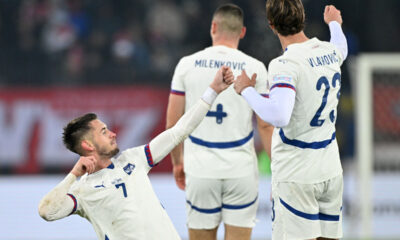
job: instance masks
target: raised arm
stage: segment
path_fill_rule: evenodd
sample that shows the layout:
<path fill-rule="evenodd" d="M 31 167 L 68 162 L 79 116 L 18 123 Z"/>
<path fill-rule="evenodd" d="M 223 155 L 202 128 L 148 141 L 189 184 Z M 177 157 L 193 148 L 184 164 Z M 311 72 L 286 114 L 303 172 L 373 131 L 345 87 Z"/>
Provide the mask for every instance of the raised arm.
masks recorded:
<path fill-rule="evenodd" d="M 47 221 L 52 221 L 63 218 L 71 214 L 76 210 L 77 206 L 77 201 L 74 195 L 68 194 L 72 185 L 76 182 L 77 177 L 81 176 L 87 172 L 90 173 L 94 172 L 95 168 L 96 159 L 91 156 L 89 157 L 81 157 L 77 162 L 69 174 L 65 177 L 63 181 L 61 182 L 47 194 L 43 197 L 39 204 L 39 215 Z"/>
<path fill-rule="evenodd" d="M 167 154 L 187 137 L 201 122 L 219 93 L 226 89 L 233 82 L 234 78 L 233 74 L 230 68 L 226 67 L 221 67 L 215 76 L 214 81 L 210 85 L 210 86 L 204 93 L 201 99 L 199 99 L 197 103 L 186 112 L 173 127 L 165 131 L 152 140 L 149 144 L 154 163 L 157 163 L 163 159 Z"/>
<path fill-rule="evenodd" d="M 277 87 L 270 90 L 269 98 L 265 98 L 260 95 L 254 88 L 256 76 L 254 73 L 251 79 L 247 76 L 246 72 L 243 70 L 241 75 L 237 77 L 234 87 L 237 93 L 242 95 L 257 115 L 264 121 L 276 127 L 284 127 L 289 123 L 292 112 L 294 107 L 295 99 L 295 91 L 289 88 L 285 88 Z"/>
<path fill-rule="evenodd" d="M 61 182 L 46 195 L 42 199 L 39 204 L 39 214 L 44 220 L 48 221 L 52 221 L 63 218 L 71 214 L 73 210 L 75 205 L 74 201 L 71 196 L 67 195 L 68 191 L 76 180 L 76 176 L 70 173 L 66 176 L 62 182 Z"/>
<path fill-rule="evenodd" d="M 330 33 L 331 37 L 330 42 L 336 46 L 340 51 L 343 57 L 343 60 L 345 60 L 347 56 L 348 52 L 347 40 L 342 30 L 341 26 L 343 22 L 340 10 L 336 9 L 334 5 L 329 5 L 325 7 L 324 15 L 324 19 L 325 23 L 329 25 Z"/>

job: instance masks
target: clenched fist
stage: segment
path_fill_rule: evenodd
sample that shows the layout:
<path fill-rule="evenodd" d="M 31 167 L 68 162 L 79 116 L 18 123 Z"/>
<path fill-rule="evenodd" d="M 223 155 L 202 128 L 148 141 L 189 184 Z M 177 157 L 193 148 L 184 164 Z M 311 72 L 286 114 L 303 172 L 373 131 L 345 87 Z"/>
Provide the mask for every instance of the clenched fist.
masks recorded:
<path fill-rule="evenodd" d="M 336 7 L 332 5 L 328 5 L 325 7 L 324 16 L 324 20 L 326 24 L 328 24 L 332 21 L 336 21 L 341 25 L 343 21 L 342 19 L 340 10 L 336 9 Z"/>
<path fill-rule="evenodd" d="M 82 156 L 81 156 L 71 171 L 71 173 L 75 175 L 77 177 L 79 177 L 85 174 L 86 172 L 90 174 L 94 172 L 95 172 L 97 160 L 95 157 L 91 156 L 86 156 L 88 157 Z"/>
<path fill-rule="evenodd" d="M 232 70 L 229 68 L 231 67 L 223 66 L 217 72 L 213 81 L 210 85 L 210 87 L 214 89 L 215 92 L 219 93 L 226 89 L 227 88 L 232 84 L 234 80 L 234 76 Z"/>

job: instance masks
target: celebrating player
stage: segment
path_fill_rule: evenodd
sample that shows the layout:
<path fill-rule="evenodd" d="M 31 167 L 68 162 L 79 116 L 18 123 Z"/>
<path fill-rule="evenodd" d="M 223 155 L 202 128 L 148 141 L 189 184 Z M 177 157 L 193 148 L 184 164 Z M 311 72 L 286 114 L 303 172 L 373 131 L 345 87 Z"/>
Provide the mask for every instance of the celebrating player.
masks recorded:
<path fill-rule="evenodd" d="M 42 218 L 49 221 L 56 220 L 72 214 L 78 214 L 91 222 L 96 232 L 98 239 L 136 239 L 140 240 L 149 239 L 180 239 L 167 214 L 161 205 L 152 188 L 147 175 L 151 168 L 165 157 L 170 151 L 193 131 L 205 116 L 219 93 L 228 87 L 234 79 L 232 71 L 227 67 L 221 67 L 215 75 L 214 80 L 204 92 L 202 96 L 174 127 L 162 133 L 152 140 L 149 144 L 129 149 L 114 159 L 119 150 L 116 141 L 116 134 L 110 131 L 104 123 L 98 119 L 95 114 L 87 114 L 71 121 L 64 129 L 64 142 L 67 148 L 81 156 L 67 177 L 44 197 L 39 204 L 39 213 Z M 81 177 L 79 181 L 76 181 L 77 177 Z"/>
<path fill-rule="evenodd" d="M 237 78 L 234 89 L 244 97 L 251 107 L 263 120 L 275 126 L 272 141 L 272 230 L 272 239 L 336 239 L 342 237 L 342 200 L 343 186 L 342 171 L 335 131 L 335 126 L 341 83 L 341 73 L 340 68 L 347 55 L 347 43 L 341 28 L 342 20 L 340 12 L 333 6 L 326 6 L 324 14 L 324 20 L 329 26 L 331 34 L 330 42 L 321 41 L 316 38 L 309 39 L 303 32 L 305 16 L 304 10 L 301 0 L 268 0 L 266 4 L 267 16 L 271 28 L 278 37 L 284 50 L 283 55 L 271 61 L 269 68 L 268 81 L 270 88 L 270 99 L 261 98 L 253 87 L 255 83 L 255 74 L 250 80 L 245 71 Z"/>
<path fill-rule="evenodd" d="M 190 240 L 207 240 L 216 239 L 217 228 L 222 221 L 225 225 L 225 239 L 229 240 L 238 239 L 242 240 L 250 239 L 252 229 L 255 223 L 256 212 L 258 204 L 258 176 L 257 159 L 254 147 L 252 119 L 253 112 L 246 102 L 236 94 L 232 87 L 218 97 L 203 121 L 184 143 L 184 152 L 181 144 L 171 154 L 175 179 L 179 189 L 186 189 L 187 213 L 187 222 Z M 258 93 L 266 94 L 267 88 L 266 80 L 267 72 L 263 63 L 245 54 L 237 49 L 239 42 L 245 35 L 246 29 L 243 25 L 243 12 L 237 5 L 228 4 L 218 7 L 213 16 L 210 33 L 212 40 L 212 46 L 181 59 L 176 68 L 173 78 L 167 114 L 167 128 L 172 127 L 184 112 L 191 108 L 209 84 L 208 78 L 214 75 L 220 65 L 230 66 L 234 74 L 239 75 L 243 69 L 252 73 L 257 73 L 256 86 Z M 258 129 L 267 151 L 269 152 L 272 127 L 258 118 Z"/>

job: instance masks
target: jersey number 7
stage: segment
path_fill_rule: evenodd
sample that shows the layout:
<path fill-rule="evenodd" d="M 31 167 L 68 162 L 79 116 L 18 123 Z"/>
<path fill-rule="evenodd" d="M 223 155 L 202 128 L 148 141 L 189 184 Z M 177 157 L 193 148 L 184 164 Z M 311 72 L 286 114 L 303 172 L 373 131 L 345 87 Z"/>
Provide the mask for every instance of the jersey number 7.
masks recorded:
<path fill-rule="evenodd" d="M 118 183 L 120 184 L 116 184 L 115 186 L 118 190 L 119 187 L 122 187 L 123 192 L 125 199 L 127 197 L 127 193 L 125 183 Z"/>

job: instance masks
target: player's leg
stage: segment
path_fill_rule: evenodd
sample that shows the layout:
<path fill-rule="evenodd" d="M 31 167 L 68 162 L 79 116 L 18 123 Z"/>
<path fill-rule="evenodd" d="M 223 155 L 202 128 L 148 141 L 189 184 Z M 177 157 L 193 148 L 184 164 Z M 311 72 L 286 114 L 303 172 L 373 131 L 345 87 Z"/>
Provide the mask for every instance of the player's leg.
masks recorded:
<path fill-rule="evenodd" d="M 187 203 L 186 207 L 187 217 L 187 225 L 189 229 L 189 240 L 216 240 L 217 229 L 221 221 L 221 211 L 222 207 L 221 194 L 221 180 L 215 179 L 211 179 L 199 178 L 186 174 L 186 199 Z"/>
<path fill-rule="evenodd" d="M 300 184 L 289 182 L 272 182 L 272 240 L 304 239 L 315 239 L 321 235 L 319 216 L 319 207 L 316 199 L 315 192 L 317 190 L 313 184 Z"/>
<path fill-rule="evenodd" d="M 343 185 L 343 179 L 342 175 L 336 177 L 324 182 L 325 186 L 325 190 L 321 196 L 318 200 L 320 208 L 321 217 L 321 235 L 319 239 L 338 239 L 342 237 L 342 207 Z"/>
<path fill-rule="evenodd" d="M 242 227 L 233 226 L 226 224 L 224 224 L 225 230 L 225 240 L 244 240 L 251 239 L 252 228 L 248 228 Z"/>
<path fill-rule="evenodd" d="M 216 240 L 217 238 L 217 231 L 218 227 L 214 229 L 189 229 L 189 239 L 192 240 Z"/>
<path fill-rule="evenodd" d="M 258 206 L 258 178 L 256 174 L 252 174 L 252 175 L 240 178 L 228 179 L 223 180 L 222 207 L 222 220 L 225 225 L 225 240 L 234 240 L 239 239 L 243 240 L 250 239 L 252 230 L 255 224 L 257 208 Z"/>

